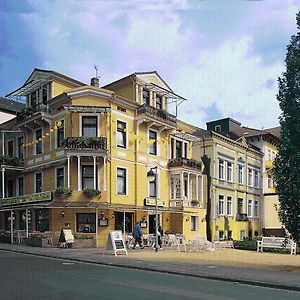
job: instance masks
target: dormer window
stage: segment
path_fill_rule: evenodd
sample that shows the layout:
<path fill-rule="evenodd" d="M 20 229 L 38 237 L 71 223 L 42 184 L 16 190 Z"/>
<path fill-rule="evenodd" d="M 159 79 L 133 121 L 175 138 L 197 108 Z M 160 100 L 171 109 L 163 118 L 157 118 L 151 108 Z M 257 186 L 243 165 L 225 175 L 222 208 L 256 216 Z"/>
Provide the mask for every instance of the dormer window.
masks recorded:
<path fill-rule="evenodd" d="M 150 91 L 145 89 L 144 87 L 143 89 L 143 103 L 145 103 L 149 105 L 150 105 Z"/>
<path fill-rule="evenodd" d="M 162 109 L 162 97 L 158 96 L 156 96 L 156 108 L 158 109 Z"/>
<path fill-rule="evenodd" d="M 215 128 L 215 132 L 221 132 L 221 125 L 216 125 Z"/>

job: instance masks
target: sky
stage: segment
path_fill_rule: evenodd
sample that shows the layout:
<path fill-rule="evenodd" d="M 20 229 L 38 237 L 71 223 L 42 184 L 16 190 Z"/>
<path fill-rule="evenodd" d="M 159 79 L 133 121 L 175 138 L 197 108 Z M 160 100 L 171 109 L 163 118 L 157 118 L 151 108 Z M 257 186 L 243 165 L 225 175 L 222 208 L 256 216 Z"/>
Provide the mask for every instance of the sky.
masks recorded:
<path fill-rule="evenodd" d="M 295 16 L 300 7 L 300 0 L 231 0 L 79 0 L 0 0 L 0 96 L 4 96 L 22 85 L 26 80 L 34 68 L 53 70 L 89 84 L 90 78 L 95 75 L 94 64 L 99 69 L 100 84 L 104 85 L 134 72 L 157 71 L 160 75 L 176 93 L 187 99 L 178 109 L 178 118 L 201 128 L 206 128 L 206 122 L 222 118 L 231 117 L 246 126 L 260 129 L 279 126 L 278 118 L 280 111 L 276 96 L 278 89 L 277 79 L 285 69 L 286 46 L 297 31 Z"/>

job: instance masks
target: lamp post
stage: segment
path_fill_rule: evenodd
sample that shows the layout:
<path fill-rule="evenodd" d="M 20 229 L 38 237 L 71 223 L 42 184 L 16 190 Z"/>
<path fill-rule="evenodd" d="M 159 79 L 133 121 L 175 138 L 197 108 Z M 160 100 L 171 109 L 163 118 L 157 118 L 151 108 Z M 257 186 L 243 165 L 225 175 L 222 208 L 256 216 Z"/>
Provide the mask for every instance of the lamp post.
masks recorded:
<path fill-rule="evenodd" d="M 149 182 L 154 182 L 155 184 L 155 252 L 158 252 L 158 211 L 157 194 L 157 165 L 156 167 L 150 168 L 150 169 L 147 173 L 147 178 Z M 154 169 L 155 171 L 155 172 L 153 171 Z"/>

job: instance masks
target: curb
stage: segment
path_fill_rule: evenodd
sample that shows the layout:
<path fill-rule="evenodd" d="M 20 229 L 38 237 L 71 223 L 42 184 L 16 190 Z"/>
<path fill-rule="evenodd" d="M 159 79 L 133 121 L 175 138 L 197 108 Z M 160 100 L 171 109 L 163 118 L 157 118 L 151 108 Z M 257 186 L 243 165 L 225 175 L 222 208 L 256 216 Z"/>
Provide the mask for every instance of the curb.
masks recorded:
<path fill-rule="evenodd" d="M 183 272 L 179 270 L 175 271 L 162 269 L 157 269 L 148 267 L 138 266 L 132 266 L 130 265 L 107 262 L 100 262 L 90 261 L 85 259 L 69 258 L 65 258 L 58 256 L 54 255 L 31 253 L 26 251 L 6 249 L 0 248 L 1 252 L 2 251 L 25 254 L 40 257 L 44 257 L 56 259 L 61 260 L 65 260 L 84 263 L 100 265 L 114 267 L 124 268 L 136 270 L 140 270 L 160 273 L 164 273 L 173 275 L 184 276 L 188 277 L 212 280 L 226 282 L 230 282 L 236 284 L 241 284 L 254 286 L 268 288 L 283 290 L 288 291 L 300 292 L 300 287 L 281 284 L 272 283 L 268 282 L 262 282 L 251 280 L 247 280 L 241 279 L 241 280 L 228 277 L 214 276 L 211 275 L 197 274 Z"/>

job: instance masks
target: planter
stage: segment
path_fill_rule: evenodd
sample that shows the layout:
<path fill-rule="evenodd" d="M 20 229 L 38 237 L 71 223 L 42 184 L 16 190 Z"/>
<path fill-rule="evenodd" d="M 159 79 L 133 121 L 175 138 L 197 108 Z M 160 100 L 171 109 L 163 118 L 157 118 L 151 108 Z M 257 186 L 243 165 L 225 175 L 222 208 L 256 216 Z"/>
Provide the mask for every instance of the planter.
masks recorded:
<path fill-rule="evenodd" d="M 49 245 L 49 239 L 45 238 L 37 238 L 33 237 L 35 238 L 25 238 L 25 242 L 26 246 L 39 247 L 48 247 Z"/>
<path fill-rule="evenodd" d="M 78 248 L 76 249 L 83 248 L 95 248 L 96 246 L 96 240 L 94 239 L 75 239 L 73 244 L 73 248 Z"/>
<path fill-rule="evenodd" d="M 8 236 L 3 236 L 5 235 L 1 236 L 0 237 L 0 243 L 11 243 L 11 238 Z"/>

